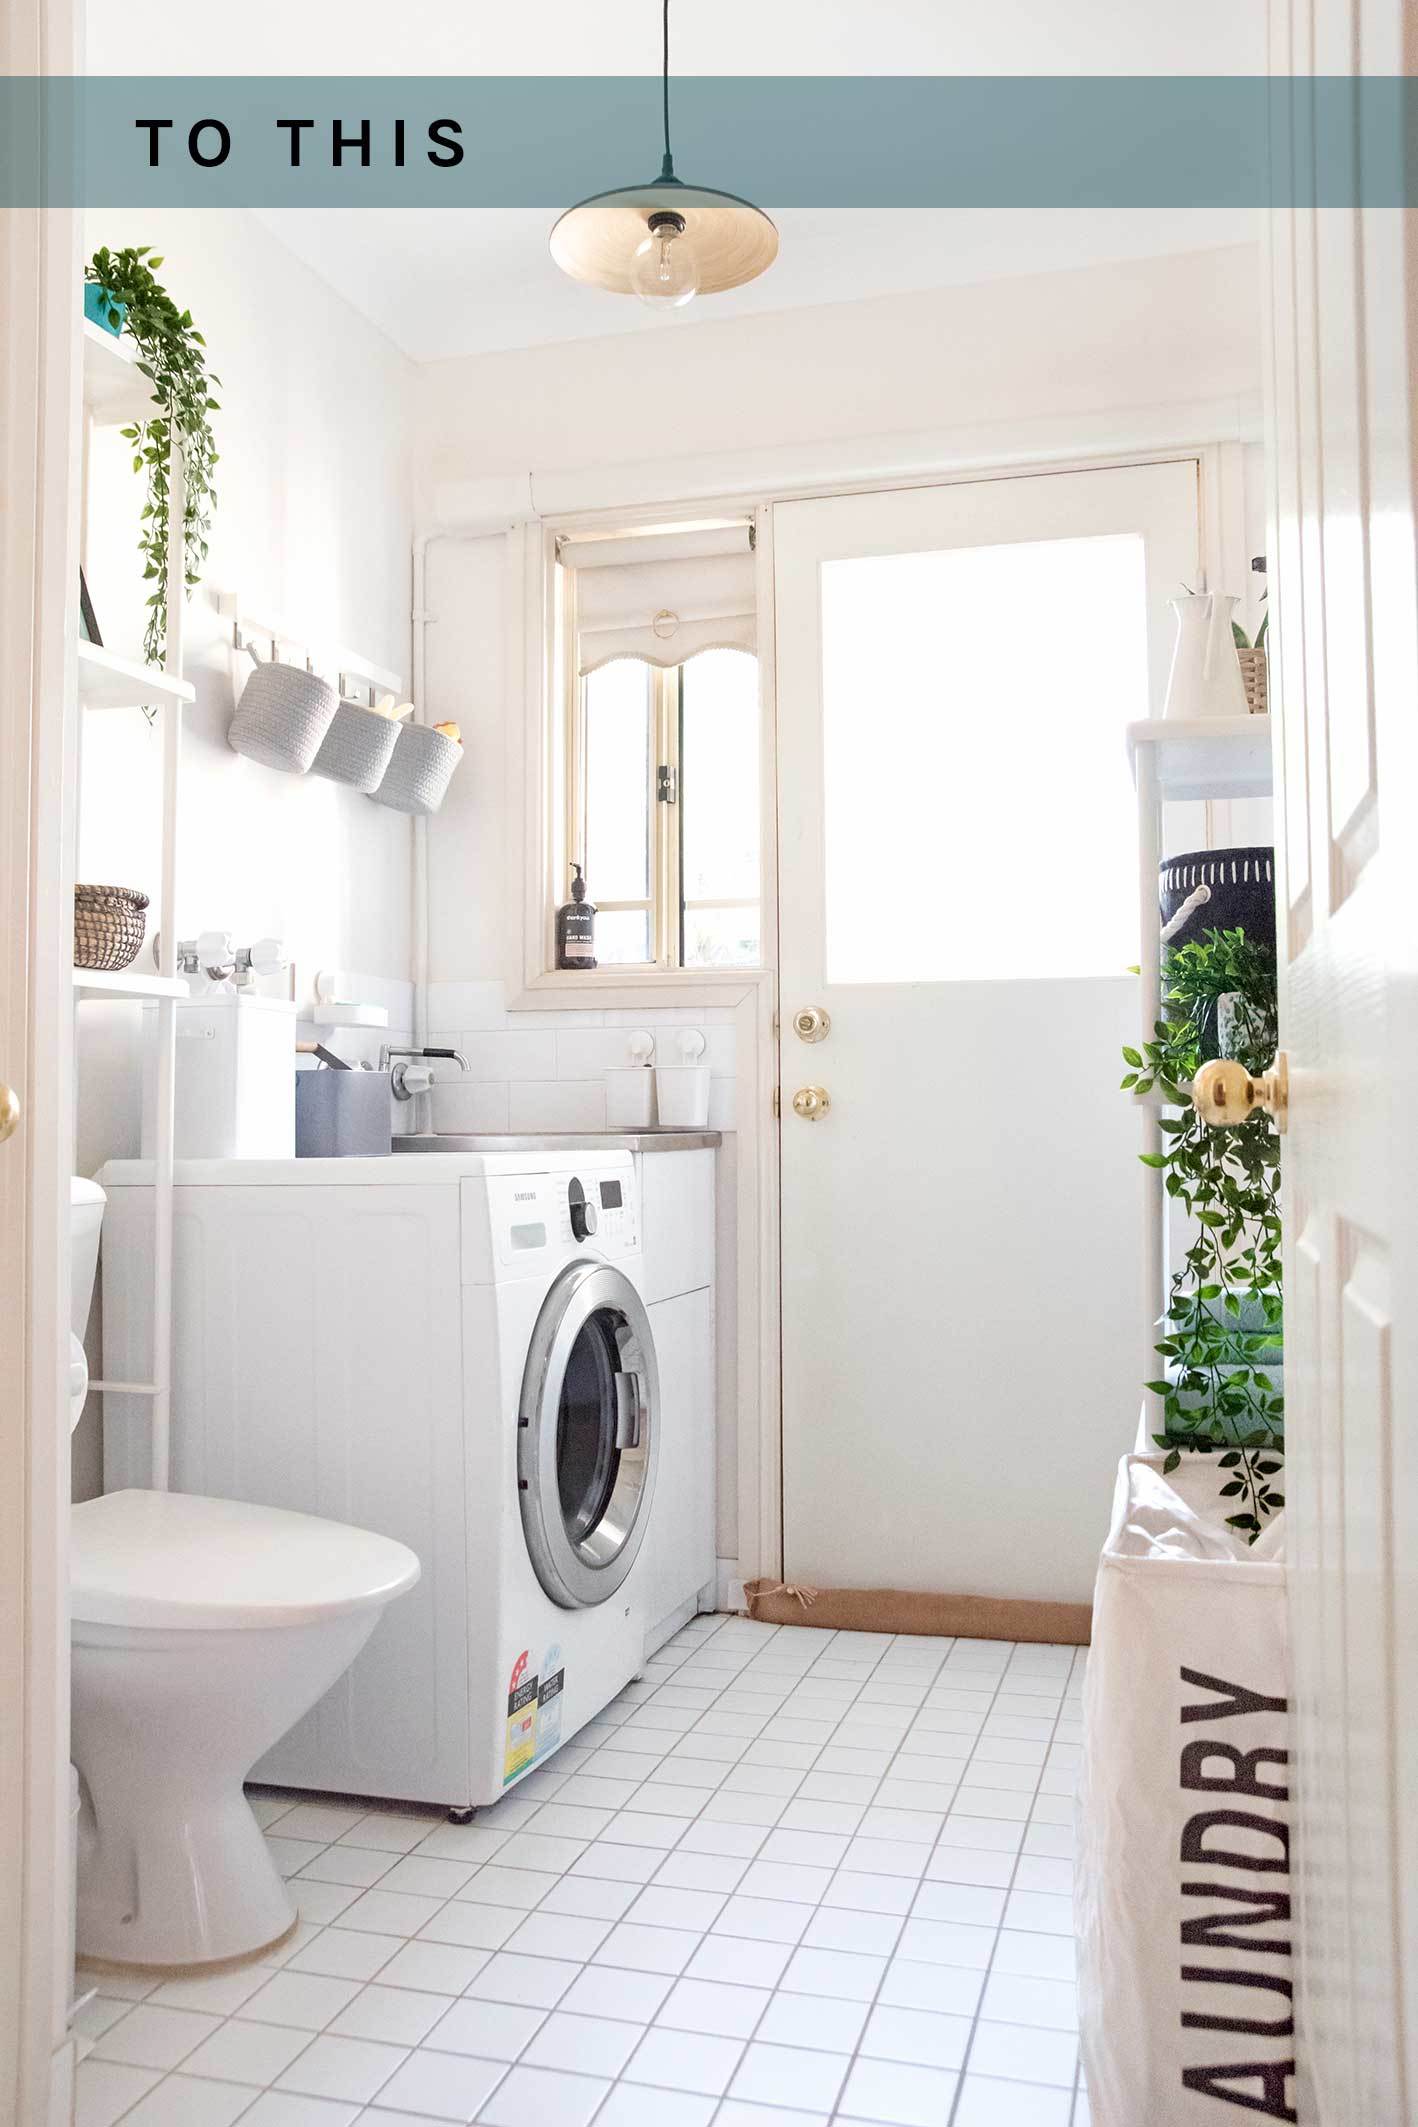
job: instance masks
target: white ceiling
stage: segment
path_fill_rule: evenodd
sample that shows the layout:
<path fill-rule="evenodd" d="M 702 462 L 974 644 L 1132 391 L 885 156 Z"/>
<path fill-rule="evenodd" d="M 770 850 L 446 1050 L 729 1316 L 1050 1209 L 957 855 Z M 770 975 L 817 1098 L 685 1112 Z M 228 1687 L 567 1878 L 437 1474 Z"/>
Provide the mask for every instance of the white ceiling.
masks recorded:
<path fill-rule="evenodd" d="M 631 331 L 690 329 L 697 320 L 760 313 L 1248 240 L 1249 218 L 1208 212 L 783 211 L 780 260 L 760 282 L 661 319 L 636 303 L 565 282 L 546 251 L 550 211 L 289 211 L 261 215 L 273 232 L 418 361 Z M 1199 74 L 1264 71 L 1263 0 L 1190 0 L 1181 8 L 1087 0 L 878 0 L 672 0 L 672 59 L 677 74 Z M 244 0 L 235 48 L 231 12 L 172 0 L 88 0 L 86 66 L 91 73 L 332 75 L 654 74 L 659 64 L 660 0 L 543 0 L 521 8 L 484 0 Z"/>
<path fill-rule="evenodd" d="M 776 215 L 782 237 L 779 259 L 759 281 L 664 316 L 635 301 L 571 283 L 553 265 L 546 242 L 553 215 L 543 210 L 479 211 L 262 211 L 261 222 L 415 361 L 427 361 L 545 343 L 647 330 L 682 331 L 703 320 L 744 316 L 1250 241 L 1257 233 L 1253 216 L 1198 210 L 918 210 L 914 211 L 788 210 Z"/>
<path fill-rule="evenodd" d="M 1190 0 L 1176 7 L 1150 0 L 961 0 L 672 0 L 672 53 L 676 72 L 714 74 L 1186 75 L 1265 71 L 1264 0 Z M 515 7 L 498 0 L 244 0 L 239 12 L 180 0 L 87 0 L 86 70 L 96 74 L 434 75 L 445 78 L 462 74 L 580 75 L 653 73 L 659 64 L 660 0 L 541 0 Z"/>

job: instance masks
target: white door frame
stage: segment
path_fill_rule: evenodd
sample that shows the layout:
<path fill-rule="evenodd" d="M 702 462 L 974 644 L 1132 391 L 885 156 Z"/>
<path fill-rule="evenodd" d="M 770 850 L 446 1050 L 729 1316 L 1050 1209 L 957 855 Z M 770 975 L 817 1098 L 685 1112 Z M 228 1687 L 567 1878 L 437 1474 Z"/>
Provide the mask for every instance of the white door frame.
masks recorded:
<path fill-rule="evenodd" d="M 21 1128 L 0 1150 L 0 1469 L 0 1665 L 6 1703 L 0 1731 L 0 2127 L 57 2127 L 72 2116 L 72 2048 L 65 2031 L 72 1976 L 69 1918 L 68 1429 L 67 1425 L 68 1197 L 72 1131 L 72 860 L 79 409 L 77 299 L 80 219 L 74 211 L 25 209 L 0 214 L 0 642 L 0 902 L 6 911 L 0 950 L 0 1077 L 15 1087 L 22 1104 Z M 78 68 L 72 0 L 12 0 L 0 21 L 0 66 L 8 75 L 70 74 Z"/>

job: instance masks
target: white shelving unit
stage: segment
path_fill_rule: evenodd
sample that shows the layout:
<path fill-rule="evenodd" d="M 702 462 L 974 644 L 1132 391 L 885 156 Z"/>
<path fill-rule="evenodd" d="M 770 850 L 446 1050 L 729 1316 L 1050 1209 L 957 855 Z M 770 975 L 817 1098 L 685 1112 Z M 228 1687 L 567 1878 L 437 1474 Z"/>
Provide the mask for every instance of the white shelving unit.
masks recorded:
<path fill-rule="evenodd" d="M 127 424 L 143 420 L 153 407 L 150 383 L 138 368 L 133 352 L 123 341 L 86 318 L 82 321 L 83 397 L 86 415 L 102 424 Z"/>
<path fill-rule="evenodd" d="M 170 997 L 180 999 L 190 995 L 188 983 L 183 977 L 165 978 L 159 975 L 146 976 L 131 970 L 115 972 L 76 968 L 72 969 L 73 987 L 76 997 L 88 996 L 123 1000 L 152 1001 Z"/>
<path fill-rule="evenodd" d="M 1127 740 L 1138 805 L 1141 1007 L 1140 1040 L 1147 1041 L 1161 1014 L 1161 951 L 1158 874 L 1163 855 L 1164 806 L 1179 801 L 1267 798 L 1273 794 L 1272 729 L 1269 715 L 1196 720 L 1152 719 L 1128 726 Z M 1146 1215 L 1144 1222 L 1144 1313 L 1140 1381 L 1157 1377 L 1157 1323 L 1168 1303 L 1170 1276 L 1167 1242 L 1167 1199 L 1161 1170 L 1144 1167 Z M 1161 1150 L 1161 1102 L 1155 1095 L 1137 1099 L 1145 1152 Z M 1147 1436 L 1157 1429 L 1157 1396 L 1144 1391 L 1144 1419 Z"/>
<path fill-rule="evenodd" d="M 103 709 L 179 707 L 195 699 L 192 685 L 170 675 L 119 657 L 98 645 L 82 642 L 78 646 L 78 700 L 81 708 Z"/>
<path fill-rule="evenodd" d="M 92 1382 L 92 1388 L 144 1395 L 151 1399 L 151 1486 L 160 1491 L 168 1488 L 170 1469 L 175 1038 L 177 1001 L 189 993 L 176 968 L 176 875 L 182 711 L 195 692 L 181 677 L 186 594 L 182 534 L 186 490 L 181 453 L 174 445 L 169 468 L 169 541 L 166 563 L 168 619 L 164 669 L 159 672 L 89 643 L 78 644 L 76 662 L 77 699 L 82 712 L 144 707 L 160 725 L 163 739 L 160 886 L 160 956 L 157 974 L 72 970 L 75 1005 L 91 999 L 154 1001 L 157 1006 L 150 1035 L 157 1045 L 156 1132 L 154 1148 L 153 1379 L 140 1383 Z M 85 432 L 84 475 L 87 502 L 90 433 L 95 425 L 125 425 L 145 419 L 154 410 L 151 388 L 124 342 L 84 319 L 82 329 Z"/>

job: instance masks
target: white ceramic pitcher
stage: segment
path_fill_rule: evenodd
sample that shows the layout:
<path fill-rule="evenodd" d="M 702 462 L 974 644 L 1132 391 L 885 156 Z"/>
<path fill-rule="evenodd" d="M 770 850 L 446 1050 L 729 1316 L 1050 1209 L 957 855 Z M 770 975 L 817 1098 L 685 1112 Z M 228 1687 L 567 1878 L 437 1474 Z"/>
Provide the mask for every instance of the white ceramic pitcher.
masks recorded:
<path fill-rule="evenodd" d="M 1168 601 L 1177 618 L 1178 628 L 1163 714 L 1167 719 L 1195 719 L 1219 716 L 1246 716 L 1248 707 L 1230 620 L 1238 598 L 1223 593 L 1186 593 Z"/>

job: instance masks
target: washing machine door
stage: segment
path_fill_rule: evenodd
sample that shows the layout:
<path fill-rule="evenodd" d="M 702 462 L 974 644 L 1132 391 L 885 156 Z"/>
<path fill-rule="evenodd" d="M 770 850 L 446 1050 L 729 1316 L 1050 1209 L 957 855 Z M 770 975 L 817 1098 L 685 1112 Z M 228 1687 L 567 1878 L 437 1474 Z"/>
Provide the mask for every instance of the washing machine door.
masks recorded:
<path fill-rule="evenodd" d="M 518 1468 L 521 1515 L 530 1557 L 542 1587 L 563 1608 L 593 1607 L 613 1596 L 630 1570 L 647 1529 L 654 1480 L 659 1428 L 659 1388 L 652 1333 L 644 1304 L 628 1279 L 611 1265 L 587 1261 L 572 1264 L 560 1275 L 543 1304 L 530 1343 L 519 1411 Z"/>

